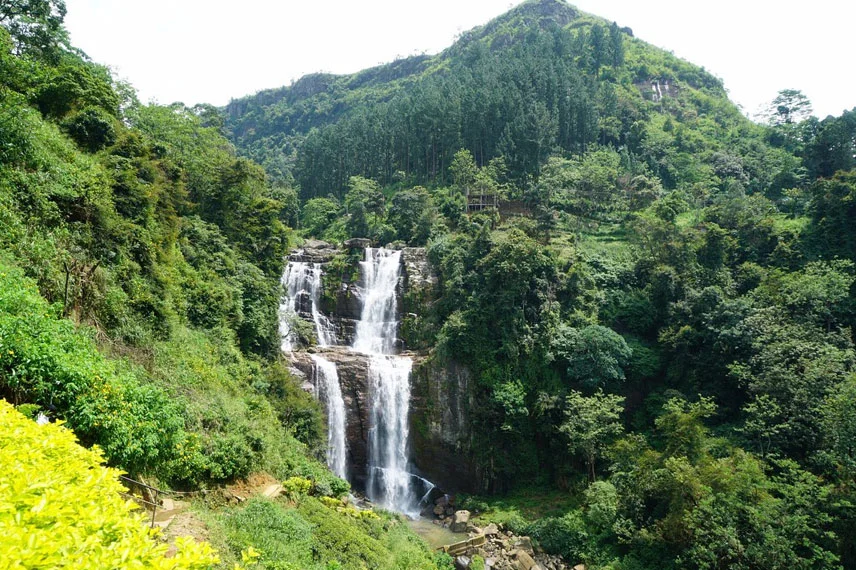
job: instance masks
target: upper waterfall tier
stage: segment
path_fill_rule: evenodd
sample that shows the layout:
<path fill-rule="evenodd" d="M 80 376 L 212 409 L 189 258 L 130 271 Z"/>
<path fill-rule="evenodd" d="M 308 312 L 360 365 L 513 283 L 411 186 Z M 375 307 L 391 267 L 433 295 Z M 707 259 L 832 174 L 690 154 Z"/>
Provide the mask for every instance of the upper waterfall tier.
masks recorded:
<path fill-rule="evenodd" d="M 284 352 L 289 352 L 293 350 L 296 339 L 296 333 L 292 328 L 296 319 L 303 315 L 310 315 L 315 327 L 317 344 L 322 347 L 330 346 L 336 344 L 335 333 L 328 318 L 322 314 L 319 307 L 322 285 L 321 280 L 322 270 L 320 264 L 298 261 L 290 261 L 287 266 L 281 281 L 285 290 L 286 295 L 280 306 L 280 331 L 282 342 L 281 347 Z"/>
<path fill-rule="evenodd" d="M 364 298 L 361 318 L 357 325 L 353 346 L 354 350 L 368 354 L 393 354 L 395 350 L 398 323 L 396 291 L 400 273 L 401 252 L 378 248 L 367 248 L 364 261 L 360 263 L 364 282 L 363 293 Z"/>

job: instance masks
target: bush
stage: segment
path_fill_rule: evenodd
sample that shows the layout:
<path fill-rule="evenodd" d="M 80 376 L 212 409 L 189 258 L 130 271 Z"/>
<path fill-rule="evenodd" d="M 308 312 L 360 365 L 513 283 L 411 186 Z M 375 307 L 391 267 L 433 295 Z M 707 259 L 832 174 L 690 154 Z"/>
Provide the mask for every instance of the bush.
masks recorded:
<path fill-rule="evenodd" d="M 313 485 L 311 480 L 302 477 L 294 476 L 296 477 L 291 477 L 282 482 L 283 487 L 285 494 L 292 498 L 296 498 L 308 494 Z"/>
<path fill-rule="evenodd" d="M 19 269 L 0 260 L 0 393 L 16 401 L 36 404 L 55 417 L 66 420 L 85 444 L 100 444 L 113 465 L 119 465 L 133 473 L 138 473 L 173 458 L 176 448 L 186 437 L 179 411 L 162 390 L 142 382 L 138 373 L 102 356 L 85 330 L 77 330 L 69 320 L 59 318 L 56 308 L 48 305 L 38 294 L 33 283 L 24 277 Z"/>
<path fill-rule="evenodd" d="M 200 569 L 210 568 L 219 561 L 209 544 L 186 539 L 177 541 L 178 553 L 172 558 L 165 558 L 168 547 L 153 540 L 140 517 L 132 514 L 134 504 L 122 499 L 118 493 L 124 490 L 117 480 L 120 471 L 102 466 L 103 456 L 99 449 L 88 450 L 79 446 L 72 432 L 58 424 L 40 425 L 26 418 L 5 401 L 0 401 L 0 451 L 4 466 L 0 473 L 0 559 L 19 568 L 103 568 Z"/>
<path fill-rule="evenodd" d="M 560 517 L 548 517 L 535 521 L 528 525 L 527 532 L 530 536 L 539 542 L 546 552 L 560 555 L 567 560 L 577 560 L 585 558 L 589 538 L 584 519 L 579 511 L 573 510 Z"/>
<path fill-rule="evenodd" d="M 102 109 L 95 107 L 89 107 L 71 116 L 62 124 L 69 134 L 82 148 L 91 152 L 95 152 L 113 144 L 116 140 L 116 133 L 114 124 L 115 119 L 108 113 Z"/>
<path fill-rule="evenodd" d="M 262 554 L 259 560 L 260 568 L 272 570 L 296 570 L 321 569 L 312 559 L 312 527 L 296 510 L 283 508 L 272 501 L 260 498 L 254 498 L 248 501 L 245 508 L 228 514 L 225 519 L 226 537 L 235 555 L 252 546 Z"/>
<path fill-rule="evenodd" d="M 287 507 L 282 503 L 262 498 L 252 498 L 242 509 L 226 514 L 223 518 L 225 537 L 231 551 L 235 554 L 252 548 L 260 552 L 259 567 L 268 570 L 362 570 L 369 568 L 383 570 L 452 568 L 447 561 L 432 554 L 424 543 L 397 519 L 388 514 L 343 507 L 340 502 L 325 498 L 319 500 L 305 495 L 300 497 L 296 508 Z M 307 480 L 293 477 L 293 486 L 307 489 Z"/>

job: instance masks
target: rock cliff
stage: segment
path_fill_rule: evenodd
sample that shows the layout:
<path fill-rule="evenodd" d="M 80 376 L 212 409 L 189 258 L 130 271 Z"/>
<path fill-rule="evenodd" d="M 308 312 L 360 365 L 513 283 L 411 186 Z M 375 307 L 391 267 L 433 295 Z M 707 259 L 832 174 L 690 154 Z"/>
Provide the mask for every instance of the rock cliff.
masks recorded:
<path fill-rule="evenodd" d="M 399 309 L 402 314 L 402 346 L 414 361 L 411 383 L 410 424 L 410 452 L 414 471 L 448 491 L 469 491 L 475 488 L 475 474 L 471 454 L 471 437 L 467 411 L 474 404 L 470 400 L 470 373 L 464 365 L 452 361 L 444 362 L 430 354 L 424 318 L 435 296 L 438 279 L 429 262 L 425 248 L 402 247 L 402 274 L 399 283 Z M 323 270 L 324 293 L 320 306 L 336 333 L 337 347 L 313 347 L 293 352 L 292 359 L 295 372 L 301 376 L 305 389 L 318 393 L 318 387 L 313 385 L 313 364 L 308 351 L 316 353 L 336 364 L 346 411 L 347 454 L 351 482 L 356 489 L 363 490 L 367 479 L 367 447 L 369 424 L 368 361 L 366 356 L 349 350 L 362 309 L 359 265 L 361 249 L 367 244 L 352 239 L 341 247 L 311 239 L 290 256 L 289 260 L 320 264 Z"/>

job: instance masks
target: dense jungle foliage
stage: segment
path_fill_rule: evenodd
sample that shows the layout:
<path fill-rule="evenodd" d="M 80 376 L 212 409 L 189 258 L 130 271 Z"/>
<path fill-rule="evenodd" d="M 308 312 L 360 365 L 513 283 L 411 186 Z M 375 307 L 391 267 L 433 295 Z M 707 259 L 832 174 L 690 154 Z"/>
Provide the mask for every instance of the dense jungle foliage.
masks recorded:
<path fill-rule="evenodd" d="M 298 387 L 278 361 L 277 314 L 281 260 L 291 241 L 290 220 L 296 207 L 294 192 L 268 185 L 262 168 L 237 156 L 229 143 L 205 121 L 206 109 L 139 104 L 131 88 L 113 80 L 108 72 L 68 45 L 61 24 L 62 2 L 5 3 L 0 26 L 0 273 L 0 394 L 13 403 L 35 403 L 55 418 L 65 419 L 84 444 L 100 444 L 110 462 L 136 475 L 154 475 L 167 484 L 190 486 L 233 479 L 264 468 L 285 474 L 295 470 L 329 479 L 326 469 L 306 458 L 306 451 L 317 450 L 324 434 L 316 404 Z"/>
<path fill-rule="evenodd" d="M 217 128 L 218 114 L 212 107 L 140 105 L 132 89 L 68 44 L 62 23 L 66 7 L 58 0 L 15 0 L 0 5 L 0 396 L 28 415 L 65 421 L 65 427 L 39 426 L 0 400 L 0 498 L 0 566 L 12 568 L 323 568 L 448 568 L 448 557 L 434 555 L 395 515 L 353 510 L 339 500 L 350 488 L 322 465 L 325 438 L 322 413 L 316 401 L 299 386 L 279 357 L 278 309 L 281 293 L 279 281 L 285 252 L 293 245 L 298 200 L 294 189 L 270 184 L 260 166 L 238 156 Z M 112 466 L 165 488 L 209 488 L 263 471 L 284 479 L 284 499 L 251 502 L 242 508 L 197 505 L 220 553 L 194 540 L 176 540 L 172 553 L 132 515 Z"/>
<path fill-rule="evenodd" d="M 438 56 L 419 56 L 344 77 L 313 75 L 287 87 L 232 102 L 227 108 L 142 105 L 128 87 L 67 43 L 62 0 L 11 0 L 0 5 L 0 398 L 65 421 L 84 445 L 99 444 L 108 464 L 173 487 L 199 489 L 265 470 L 295 483 L 288 503 L 259 500 L 211 516 L 228 560 L 251 546 L 262 547 L 261 568 L 443 567 L 393 517 L 361 515 L 336 502 L 348 487 L 318 463 L 325 439 L 320 410 L 278 360 L 277 315 L 283 255 L 304 236 L 338 241 L 350 237 L 425 246 L 440 279 L 436 297 L 407 316 L 402 328 L 405 343 L 438 359 L 466 362 L 475 378 L 470 449 L 484 496 L 467 499 L 472 507 L 589 568 L 856 568 L 855 456 L 856 386 L 853 328 L 856 323 L 856 109 L 821 120 L 811 117 L 801 92 L 783 90 L 772 104 L 768 126 L 751 123 L 729 102 L 719 79 L 633 37 L 631 30 L 590 16 L 556 0 L 529 1 L 462 38 Z M 467 211 L 469 195 L 498 196 L 499 210 Z M 524 508 L 522 496 L 546 493 L 554 509 Z"/>
<path fill-rule="evenodd" d="M 486 497 L 470 503 L 539 540 L 543 547 L 597 568 L 856 568 L 852 441 L 856 433 L 856 356 L 853 346 L 856 245 L 856 110 L 818 121 L 800 91 L 784 89 L 771 105 L 767 125 L 752 124 L 729 102 L 719 79 L 633 37 L 632 32 L 553 0 L 524 3 L 491 23 L 462 35 L 455 45 L 436 56 L 411 58 L 349 76 L 308 76 L 288 87 L 234 101 L 226 108 L 226 127 L 241 152 L 261 162 L 273 179 L 300 186 L 302 234 L 337 241 L 351 236 L 425 246 L 441 280 L 436 298 L 406 317 L 402 330 L 408 347 L 469 365 L 475 377 L 471 449 Z M 529 517 L 496 495 L 519 496 L 546 486 L 566 490 L 578 499 L 563 512 Z M 467 211 L 467 196 L 498 195 L 499 210 Z"/>

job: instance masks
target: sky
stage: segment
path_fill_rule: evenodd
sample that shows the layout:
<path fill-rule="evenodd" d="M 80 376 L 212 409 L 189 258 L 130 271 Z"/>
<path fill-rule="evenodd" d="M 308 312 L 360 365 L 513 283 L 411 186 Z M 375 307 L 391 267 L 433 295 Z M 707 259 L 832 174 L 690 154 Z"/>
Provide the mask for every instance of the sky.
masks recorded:
<path fill-rule="evenodd" d="M 209 0 L 67 0 L 66 24 L 73 44 L 135 86 L 142 101 L 226 104 L 230 99 L 284 85 L 312 72 L 350 73 L 407 55 L 438 52 L 452 43 L 458 34 L 502 14 L 520 1 L 498 0 L 313 0 L 243 0 L 229 3 Z M 782 88 L 801 89 L 813 103 L 815 114 L 822 118 L 856 107 L 856 76 L 849 65 L 853 50 L 851 26 L 856 19 L 856 3 L 839 0 L 815 0 L 805 3 L 765 0 L 721 0 L 703 3 L 690 0 L 578 0 L 570 2 L 582 10 L 632 28 L 635 36 L 701 66 L 723 79 L 731 97 L 750 116 L 770 102 Z"/>

